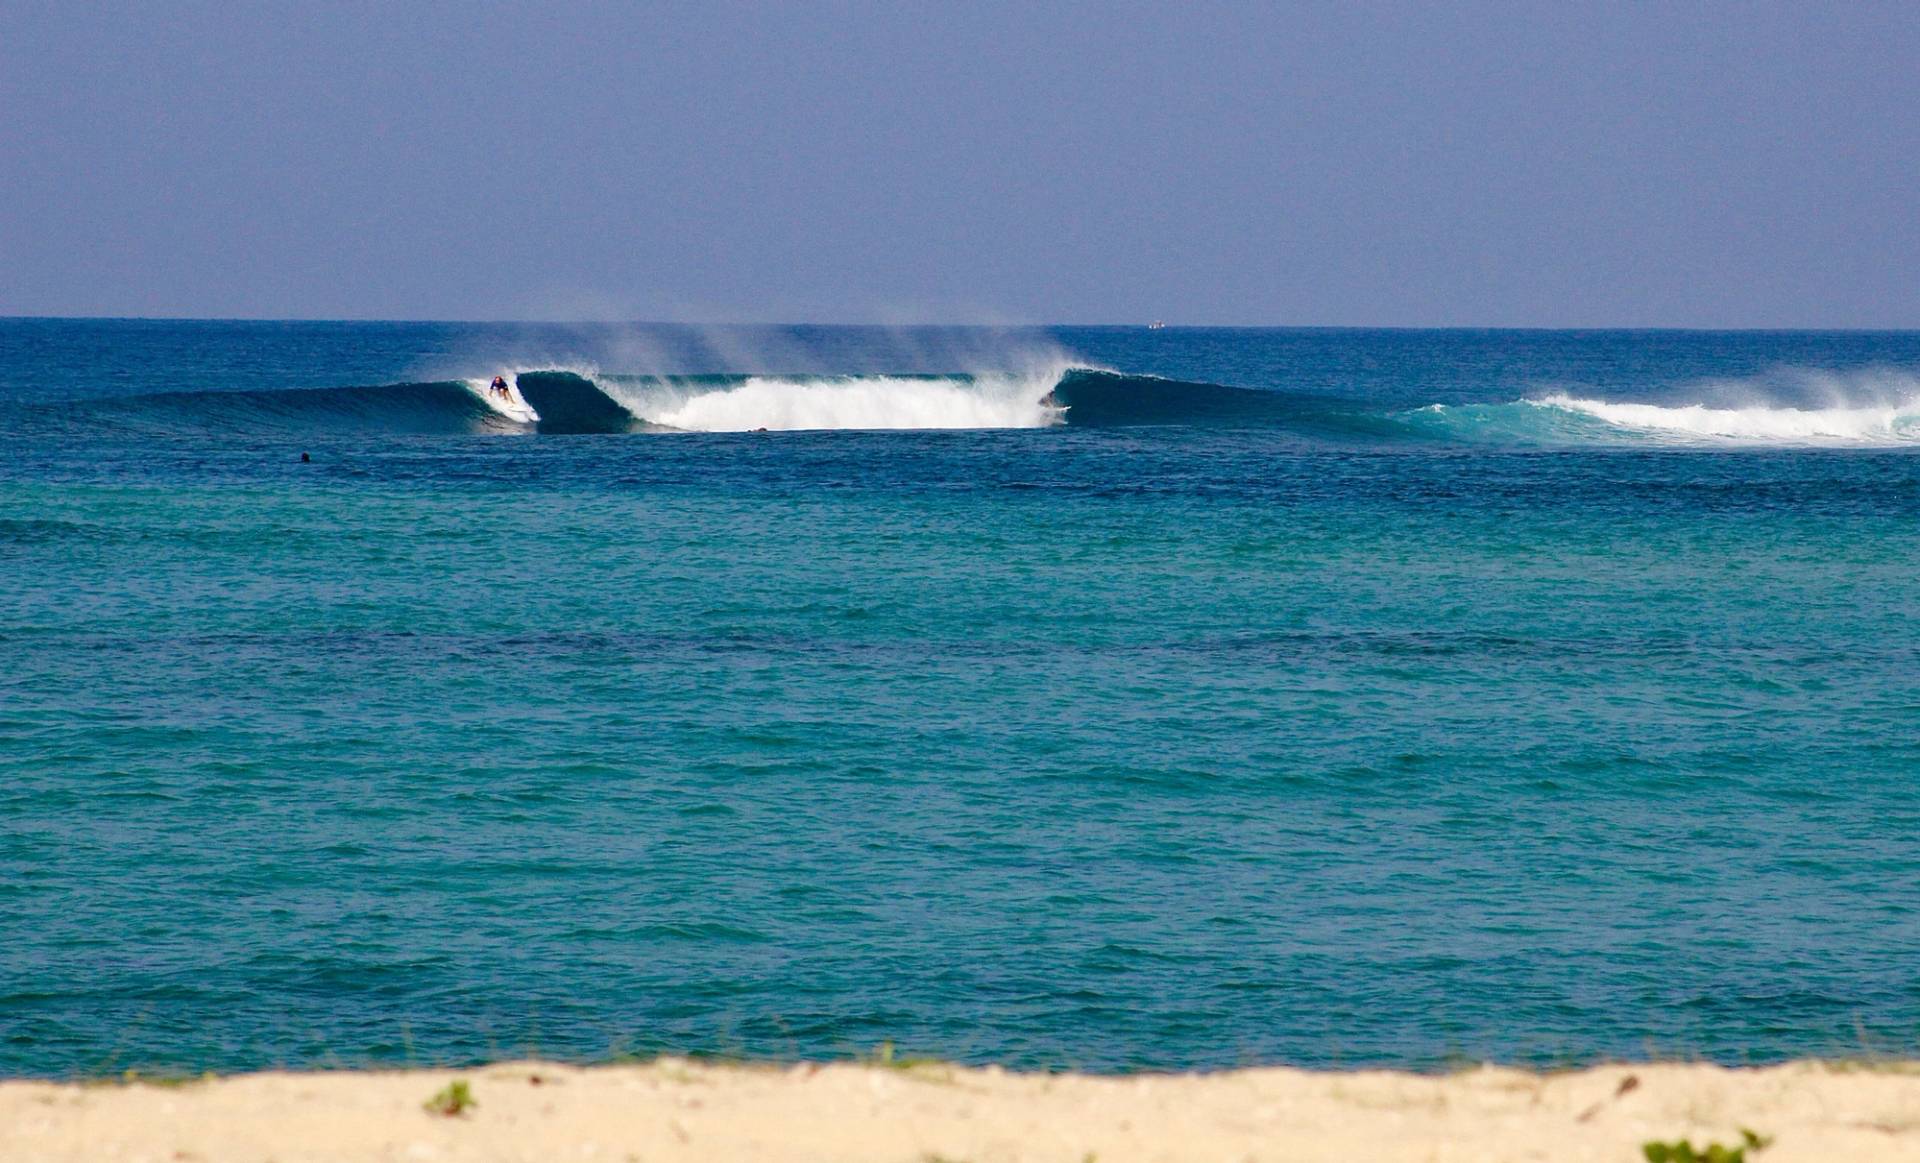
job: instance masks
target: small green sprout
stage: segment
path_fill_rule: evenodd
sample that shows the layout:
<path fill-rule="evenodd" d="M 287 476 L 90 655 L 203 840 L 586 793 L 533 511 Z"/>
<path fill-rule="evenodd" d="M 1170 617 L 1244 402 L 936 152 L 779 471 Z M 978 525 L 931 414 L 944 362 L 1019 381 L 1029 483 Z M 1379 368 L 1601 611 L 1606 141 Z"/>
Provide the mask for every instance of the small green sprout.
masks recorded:
<path fill-rule="evenodd" d="M 454 1080 L 422 1104 L 428 1112 L 445 1117 L 459 1117 L 477 1105 L 471 1094 L 469 1083 L 464 1080 Z"/>

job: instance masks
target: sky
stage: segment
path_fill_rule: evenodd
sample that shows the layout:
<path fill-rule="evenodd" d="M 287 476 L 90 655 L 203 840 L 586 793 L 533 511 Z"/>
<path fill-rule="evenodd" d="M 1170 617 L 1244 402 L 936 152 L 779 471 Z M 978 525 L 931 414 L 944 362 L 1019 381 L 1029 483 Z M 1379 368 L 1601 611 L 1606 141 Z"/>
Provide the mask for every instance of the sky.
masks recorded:
<path fill-rule="evenodd" d="M 1433 326 L 1920 327 L 1920 4 L 1904 3 L 1061 3 L 240 3 L 103 4 L 0 0 L 0 315 L 587 320 Z"/>

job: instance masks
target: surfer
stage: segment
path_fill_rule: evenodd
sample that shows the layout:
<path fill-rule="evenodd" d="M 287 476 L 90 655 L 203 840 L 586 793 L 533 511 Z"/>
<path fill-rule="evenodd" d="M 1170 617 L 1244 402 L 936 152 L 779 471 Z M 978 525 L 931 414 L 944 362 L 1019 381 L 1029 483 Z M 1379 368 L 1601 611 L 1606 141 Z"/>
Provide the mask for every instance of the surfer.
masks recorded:
<path fill-rule="evenodd" d="M 510 394 L 507 382 L 503 376 L 497 375 L 493 378 L 490 388 L 491 392 L 498 395 L 504 399 L 510 399 Z"/>

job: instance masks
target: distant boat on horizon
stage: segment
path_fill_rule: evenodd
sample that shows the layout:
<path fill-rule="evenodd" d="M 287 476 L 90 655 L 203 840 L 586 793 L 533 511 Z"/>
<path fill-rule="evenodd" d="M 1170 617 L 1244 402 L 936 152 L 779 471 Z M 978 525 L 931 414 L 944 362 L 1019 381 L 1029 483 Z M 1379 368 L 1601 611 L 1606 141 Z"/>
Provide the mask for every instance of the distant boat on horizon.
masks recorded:
<path fill-rule="evenodd" d="M 1157 319 L 1150 322 L 1148 325 L 1148 330 L 1159 330 L 1164 329 L 1166 325 L 1163 321 Z"/>

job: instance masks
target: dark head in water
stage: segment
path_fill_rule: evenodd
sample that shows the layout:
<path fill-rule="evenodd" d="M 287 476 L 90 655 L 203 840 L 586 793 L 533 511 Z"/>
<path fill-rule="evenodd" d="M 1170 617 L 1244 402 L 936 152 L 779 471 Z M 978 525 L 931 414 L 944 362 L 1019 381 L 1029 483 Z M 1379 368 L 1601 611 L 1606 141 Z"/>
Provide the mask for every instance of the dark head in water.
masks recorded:
<path fill-rule="evenodd" d="M 306 452 L 302 452 L 300 456 L 301 463 L 311 463 L 311 459 L 310 454 Z"/>

